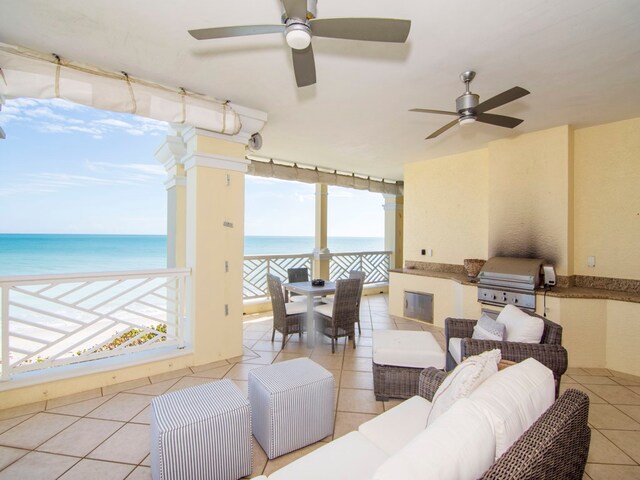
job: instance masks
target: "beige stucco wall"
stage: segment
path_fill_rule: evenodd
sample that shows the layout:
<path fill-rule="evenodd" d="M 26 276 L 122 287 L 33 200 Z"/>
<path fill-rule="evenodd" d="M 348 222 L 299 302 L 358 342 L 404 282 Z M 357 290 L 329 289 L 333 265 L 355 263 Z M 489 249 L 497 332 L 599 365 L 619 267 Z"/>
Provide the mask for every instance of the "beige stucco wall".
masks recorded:
<path fill-rule="evenodd" d="M 640 117 L 629 120 L 575 130 L 575 189 L 574 200 L 575 222 L 575 274 L 640 280 L 640 255 L 638 251 L 640 246 Z M 593 269 L 587 266 L 587 256 L 596 256 L 596 265 Z"/>
<path fill-rule="evenodd" d="M 487 149 L 405 165 L 405 259 L 421 261 L 460 264 L 464 258 L 486 258 L 497 254 L 541 257 L 555 264 L 558 274 L 640 279 L 640 175 L 640 118 L 575 130 L 564 126 L 488 143 Z M 567 299 L 547 297 L 547 316 L 562 324 L 571 366 L 601 366 L 640 376 L 640 359 L 632 340 L 640 337 L 640 304 L 605 300 Z M 445 317 L 467 314 L 473 319 L 479 307 L 474 308 L 475 287 L 464 288 L 447 284 L 447 280 L 393 273 L 390 288 L 390 313 L 401 316 L 404 289 L 434 293 L 435 323 L 442 326 Z M 596 256 L 596 268 L 587 268 L 585 258 L 590 255 Z M 420 248 L 434 248 L 434 257 L 420 256 Z"/>
<path fill-rule="evenodd" d="M 572 204 L 567 187 L 571 182 L 572 160 L 570 156 L 571 132 L 568 125 L 488 143 L 488 160 L 488 256 L 515 256 L 545 259 L 555 265 L 558 275 L 569 275 L 572 259 L 569 235 Z"/>
<path fill-rule="evenodd" d="M 459 155 L 449 156 L 423 162 L 412 163 L 405 166 L 404 247 L 403 251 L 405 260 L 411 260 L 461 264 L 464 258 L 487 258 L 487 169 L 488 153 L 486 148 Z M 433 257 L 421 256 L 421 249 L 433 249 Z"/>

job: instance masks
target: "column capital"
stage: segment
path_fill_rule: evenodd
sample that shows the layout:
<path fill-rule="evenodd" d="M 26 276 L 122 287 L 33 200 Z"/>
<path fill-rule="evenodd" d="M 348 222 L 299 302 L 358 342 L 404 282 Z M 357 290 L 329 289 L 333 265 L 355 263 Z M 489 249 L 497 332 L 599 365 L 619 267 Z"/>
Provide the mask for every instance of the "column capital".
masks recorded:
<path fill-rule="evenodd" d="M 186 177 L 182 175 L 175 175 L 168 178 L 167 179 L 164 184 L 166 189 L 168 190 L 175 187 L 185 187 L 186 185 Z"/>
<path fill-rule="evenodd" d="M 227 156 L 203 153 L 191 153 L 185 158 L 184 163 L 185 172 L 187 172 L 195 167 L 202 167 L 213 168 L 223 170 L 228 170 L 246 173 L 251 162 L 243 158 L 239 158 Z"/>
<path fill-rule="evenodd" d="M 166 135 L 164 142 L 160 144 L 154 153 L 155 158 L 164 166 L 167 171 L 180 164 L 187 151 L 186 146 L 181 136 L 175 135 Z"/>

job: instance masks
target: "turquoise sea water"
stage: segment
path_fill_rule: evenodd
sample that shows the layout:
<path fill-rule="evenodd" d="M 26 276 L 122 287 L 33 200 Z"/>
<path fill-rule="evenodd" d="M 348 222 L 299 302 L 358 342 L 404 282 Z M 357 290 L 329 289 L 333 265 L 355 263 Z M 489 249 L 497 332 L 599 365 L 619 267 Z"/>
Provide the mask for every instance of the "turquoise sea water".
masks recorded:
<path fill-rule="evenodd" d="M 157 269 L 166 267 L 166 237 L 158 235 L 76 235 L 54 234 L 0 234 L 0 276 L 112 271 Z M 245 255 L 288 254 L 310 253 L 313 249 L 314 243 L 313 237 L 246 236 L 245 241 Z M 379 251 L 384 249 L 384 239 L 373 237 L 330 237 L 328 242 L 331 252 Z"/>

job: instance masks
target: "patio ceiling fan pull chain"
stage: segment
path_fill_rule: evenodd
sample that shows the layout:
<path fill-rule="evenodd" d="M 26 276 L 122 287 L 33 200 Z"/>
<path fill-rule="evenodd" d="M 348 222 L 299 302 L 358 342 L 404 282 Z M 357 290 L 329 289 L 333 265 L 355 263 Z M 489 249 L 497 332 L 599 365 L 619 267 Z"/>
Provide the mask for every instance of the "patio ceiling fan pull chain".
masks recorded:
<path fill-rule="evenodd" d="M 127 83 L 127 84 L 131 98 L 132 105 L 132 109 L 129 113 L 135 114 L 137 111 L 137 104 L 131 82 L 129 76 L 125 71 L 120 72 L 124 75 L 124 78 Z"/>

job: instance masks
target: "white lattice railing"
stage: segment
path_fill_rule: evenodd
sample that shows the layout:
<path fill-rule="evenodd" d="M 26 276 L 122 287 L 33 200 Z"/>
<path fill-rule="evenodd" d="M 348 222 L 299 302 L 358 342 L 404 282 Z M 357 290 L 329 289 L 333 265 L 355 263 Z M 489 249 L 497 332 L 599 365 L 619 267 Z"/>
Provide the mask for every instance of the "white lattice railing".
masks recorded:
<path fill-rule="evenodd" d="M 160 270 L 108 273 L 13 277 L 0 277 L 1 359 L 1 377 L 4 382 L 17 373 L 71 364 L 163 347 L 182 348 L 185 312 L 185 281 L 189 274 L 189 269 Z"/>
<path fill-rule="evenodd" d="M 297 255 L 256 255 L 244 257 L 244 273 L 243 296 L 245 300 L 266 298 L 268 294 L 266 277 L 267 273 L 272 273 L 286 280 L 288 268 L 307 267 L 312 278 L 316 275 L 312 270 L 313 254 L 299 254 Z M 362 270 L 366 273 L 365 284 L 387 283 L 389 277 L 388 273 L 390 252 L 386 251 L 361 252 L 329 254 L 330 260 L 330 280 L 334 281 L 343 278 L 348 278 L 350 270 Z"/>
<path fill-rule="evenodd" d="M 270 273 L 285 279 L 287 279 L 287 269 L 304 267 L 308 268 L 311 274 L 313 256 L 310 254 L 297 254 L 293 255 L 260 255 L 244 256 L 243 296 L 245 300 L 265 298 L 268 296 L 267 280 L 266 275 Z"/>
<path fill-rule="evenodd" d="M 331 281 L 348 278 L 350 270 L 357 270 L 364 271 L 365 275 L 365 285 L 370 284 L 387 283 L 389 279 L 389 261 L 391 252 L 387 251 L 379 251 L 375 252 L 361 252 L 341 253 L 331 254 L 329 268 Z"/>

